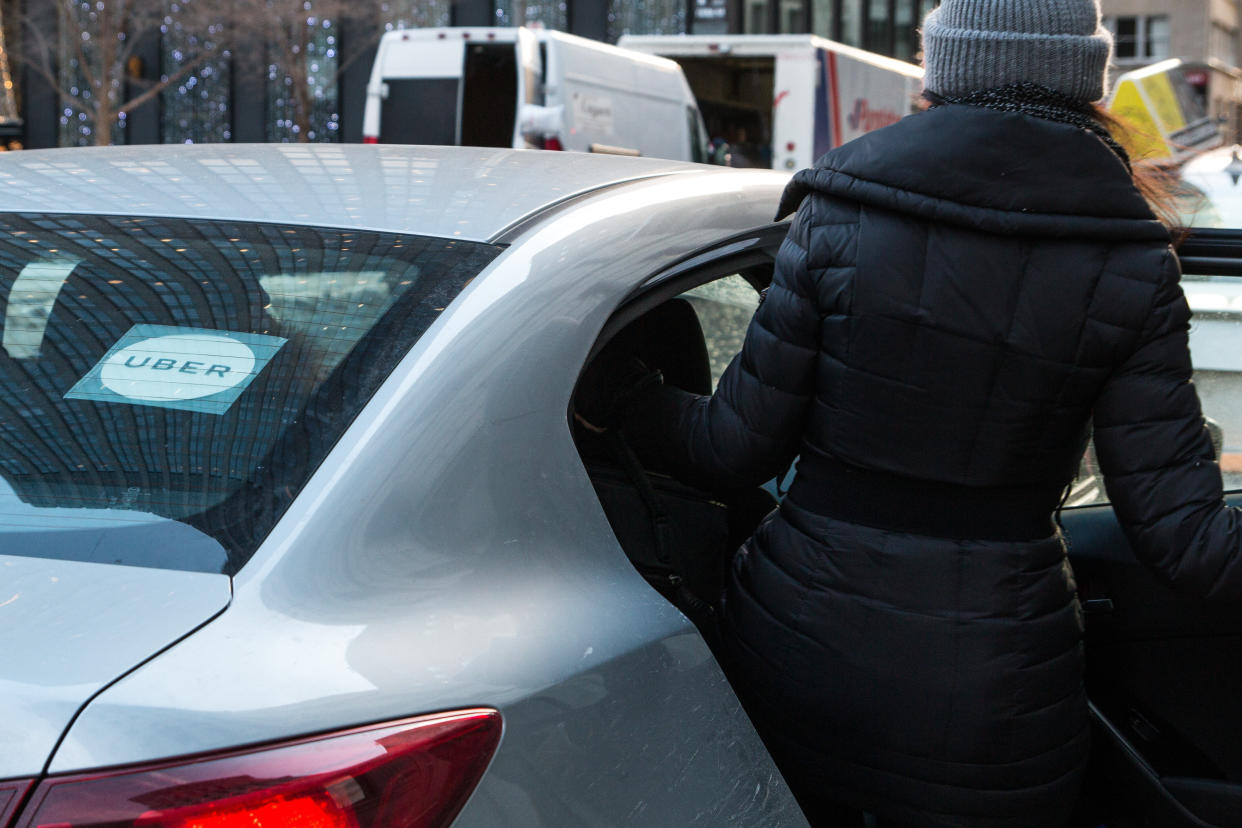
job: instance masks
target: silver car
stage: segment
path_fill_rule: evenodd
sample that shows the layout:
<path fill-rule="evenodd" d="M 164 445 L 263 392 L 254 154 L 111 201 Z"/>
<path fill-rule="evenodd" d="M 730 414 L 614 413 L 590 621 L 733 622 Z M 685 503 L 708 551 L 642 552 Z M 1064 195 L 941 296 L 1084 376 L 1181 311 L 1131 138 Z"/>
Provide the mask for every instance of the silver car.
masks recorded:
<path fill-rule="evenodd" d="M 13 153 L 0 158 L 0 826 L 336 826 L 805 825 L 804 819 L 694 623 L 627 559 L 571 421 L 571 396 L 592 350 L 658 306 L 691 308 L 684 331 L 654 330 L 645 345 L 675 375 L 685 332 L 695 338 L 697 387 L 706 391 L 738 347 L 785 228 L 771 219 L 785 176 L 642 159 L 521 151 L 325 145 L 146 147 Z"/>
<path fill-rule="evenodd" d="M 623 454 L 572 416 L 619 346 L 675 384 L 706 394 L 739 348 L 787 226 L 772 221 L 784 175 L 633 158 L 495 150 L 290 145 L 113 148 L 0 154 L 0 826 L 202 826 L 799 826 L 807 824 L 713 656 L 710 616 L 660 556 L 712 550 L 721 561 L 782 491 L 775 480 L 744 503 L 701 497 L 651 470 L 626 468 Z M 1096 478 L 1087 474 L 1062 517 L 1083 602 L 1095 756 L 1077 824 L 1184 826 L 1242 823 L 1242 684 L 1239 617 L 1173 593 L 1133 559 Z M 1242 230 L 1196 230 L 1180 249 L 1199 320 L 1192 342 L 1206 412 L 1216 421 L 1231 489 L 1242 479 L 1242 396 L 1236 357 L 1242 334 L 1235 310 L 1211 311 L 1205 289 L 1229 296 L 1242 275 Z"/>

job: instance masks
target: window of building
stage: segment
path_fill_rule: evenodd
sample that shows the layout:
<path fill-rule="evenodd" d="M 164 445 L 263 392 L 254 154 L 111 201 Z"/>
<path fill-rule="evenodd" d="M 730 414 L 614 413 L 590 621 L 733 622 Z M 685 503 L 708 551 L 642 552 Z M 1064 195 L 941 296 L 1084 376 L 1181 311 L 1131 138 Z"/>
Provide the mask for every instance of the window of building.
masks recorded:
<path fill-rule="evenodd" d="M 1209 58 L 1219 60 L 1230 66 L 1238 66 L 1238 52 L 1237 48 L 1238 34 L 1237 29 L 1231 29 L 1217 22 L 1213 22 L 1210 34 L 1209 45 Z"/>
<path fill-rule="evenodd" d="M 918 0 L 896 0 L 894 24 L 894 45 L 893 56 L 899 59 L 909 61 L 914 60 L 919 48 L 918 24 L 922 21 L 916 16 L 918 9 Z"/>
<path fill-rule="evenodd" d="M 681 0 L 645 0 L 639 3 L 632 0 L 610 0 L 607 17 L 607 35 L 609 42 L 615 42 L 623 34 L 686 34 L 686 3 Z"/>
<path fill-rule="evenodd" d="M 863 0 L 847 0 L 840 5 L 841 25 L 840 42 L 854 46 L 862 46 L 863 10 Z"/>
<path fill-rule="evenodd" d="M 1169 19 L 1167 15 L 1149 15 L 1145 16 L 1110 16 L 1104 18 L 1104 24 L 1114 35 L 1114 56 L 1120 60 L 1156 60 L 1166 58 L 1170 55 L 1169 41 L 1170 37 Z"/>
<path fill-rule="evenodd" d="M 767 0 L 747 0 L 745 7 L 745 34 L 766 34 L 770 33 L 768 22 L 769 17 Z"/>
<path fill-rule="evenodd" d="M 831 0 L 812 0 L 812 32 L 822 37 L 835 39 L 834 24 L 836 20 L 835 13 L 835 3 Z"/>
<path fill-rule="evenodd" d="M 545 28 L 564 31 L 568 29 L 568 0 L 497 0 L 494 7 L 496 20 L 494 25 L 504 27 L 529 25 L 537 22 Z"/>
<path fill-rule="evenodd" d="M 888 7 L 888 0 L 868 0 L 867 7 L 866 41 L 864 48 L 882 54 L 889 54 L 891 50 L 891 40 L 892 30 Z"/>
<path fill-rule="evenodd" d="M 808 29 L 805 19 L 805 10 L 803 0 L 781 0 L 780 9 L 780 24 L 782 33 L 805 33 Z"/>
<path fill-rule="evenodd" d="M 693 7 L 693 21 L 687 25 L 694 34 L 727 34 L 729 30 L 729 0 L 694 0 Z"/>

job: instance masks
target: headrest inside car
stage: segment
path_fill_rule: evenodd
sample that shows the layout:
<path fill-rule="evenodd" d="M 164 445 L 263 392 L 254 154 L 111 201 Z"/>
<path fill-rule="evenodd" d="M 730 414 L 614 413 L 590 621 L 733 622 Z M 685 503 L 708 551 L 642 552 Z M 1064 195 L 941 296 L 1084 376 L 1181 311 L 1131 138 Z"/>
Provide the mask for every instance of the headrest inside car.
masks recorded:
<path fill-rule="evenodd" d="M 686 299 L 674 298 L 652 309 L 624 328 L 606 347 L 634 355 L 649 367 L 662 371 L 665 383 L 693 393 L 706 395 L 712 392 L 710 364 L 701 324 L 693 307 Z"/>

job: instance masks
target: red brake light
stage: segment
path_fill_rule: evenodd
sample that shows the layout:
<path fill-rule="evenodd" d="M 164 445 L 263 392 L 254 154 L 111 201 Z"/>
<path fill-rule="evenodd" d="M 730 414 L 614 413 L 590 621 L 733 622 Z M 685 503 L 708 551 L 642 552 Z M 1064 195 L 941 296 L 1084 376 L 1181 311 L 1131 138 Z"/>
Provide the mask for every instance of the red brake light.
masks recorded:
<path fill-rule="evenodd" d="M 375 136 L 364 136 L 361 143 L 368 144 L 379 144 L 379 138 Z"/>
<path fill-rule="evenodd" d="M 300 828 L 441 828 L 452 821 L 476 785 L 498 744 L 501 730 L 500 714 L 493 710 L 475 709 L 410 719 L 249 750 L 201 757 L 172 763 L 46 779 L 36 788 L 19 828 L 254 828 L 296 826 Z"/>
<path fill-rule="evenodd" d="M 551 135 L 545 137 L 543 143 L 543 149 L 548 150 L 563 151 L 563 146 L 558 137 Z"/>

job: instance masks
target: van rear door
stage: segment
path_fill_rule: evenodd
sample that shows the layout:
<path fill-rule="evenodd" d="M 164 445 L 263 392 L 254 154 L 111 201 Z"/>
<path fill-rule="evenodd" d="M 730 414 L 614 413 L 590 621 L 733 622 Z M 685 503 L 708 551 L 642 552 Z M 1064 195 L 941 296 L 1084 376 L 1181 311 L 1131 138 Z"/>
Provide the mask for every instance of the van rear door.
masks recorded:
<path fill-rule="evenodd" d="M 521 104 L 534 102 L 540 90 L 540 73 L 541 61 L 538 43 L 533 32 L 520 27 L 511 31 L 514 39 L 500 39 L 490 36 L 485 40 L 470 40 L 465 47 L 459 143 L 464 146 L 523 148 L 527 146 L 518 129 L 518 115 Z"/>
<path fill-rule="evenodd" d="M 382 102 L 379 139 L 384 143 L 455 145 L 459 143 L 458 120 L 458 105 L 466 44 L 460 39 L 419 40 L 415 49 L 413 43 L 393 44 L 406 48 L 392 48 L 384 55 L 383 80 L 387 93 Z"/>

